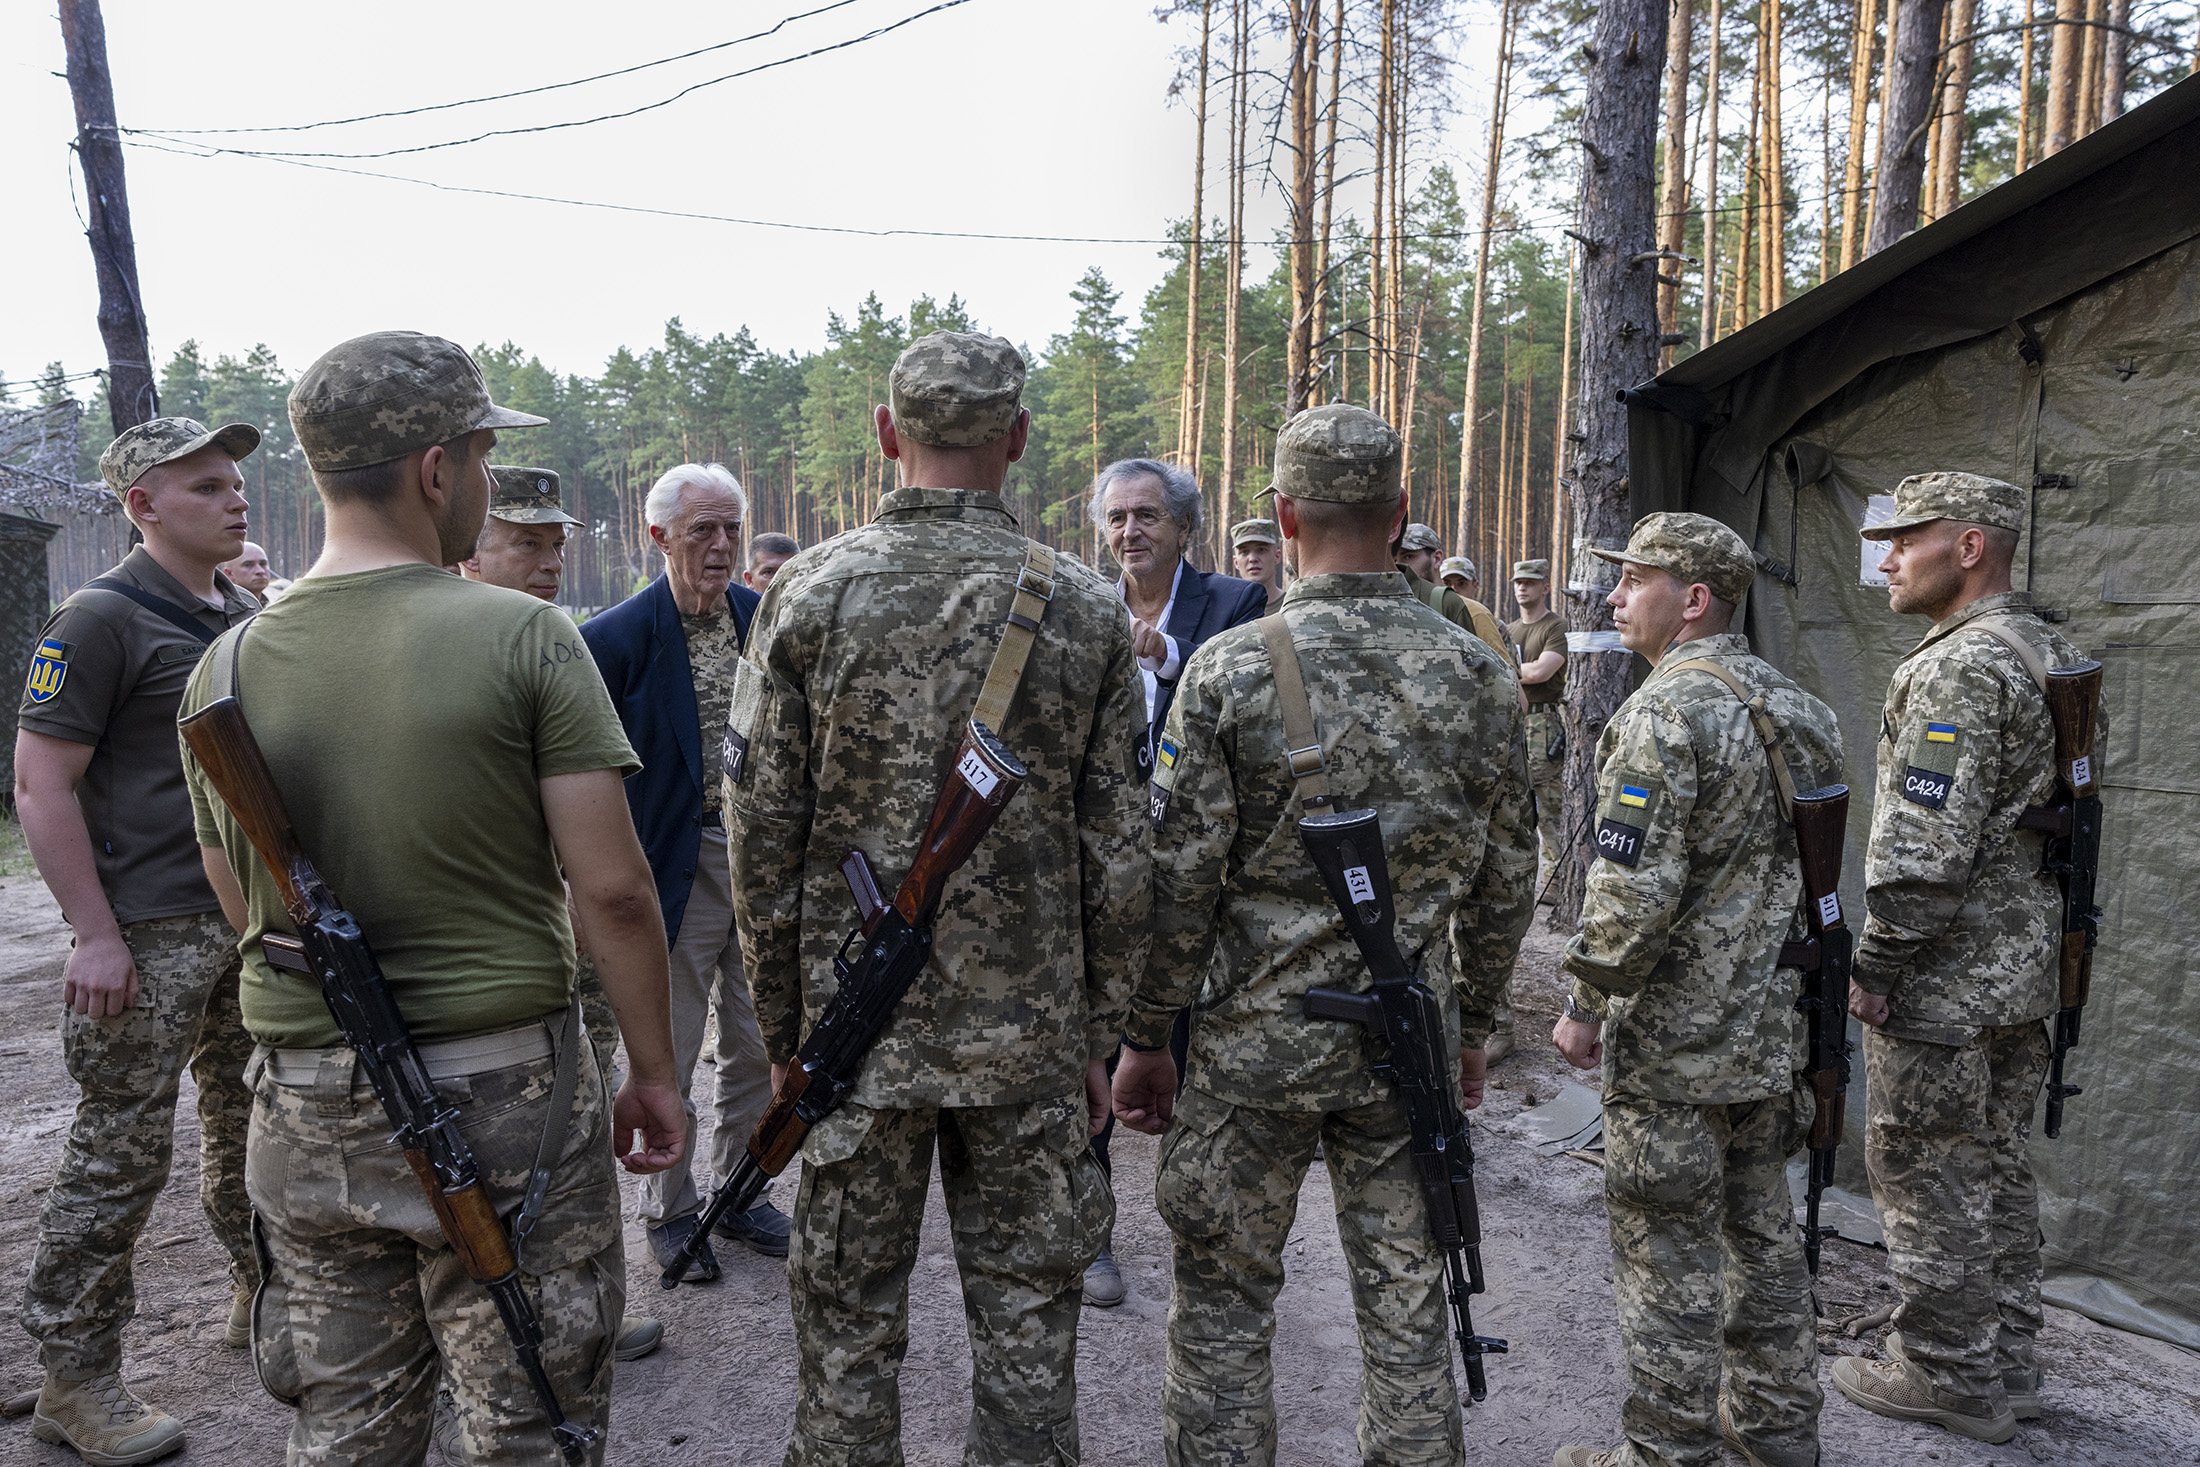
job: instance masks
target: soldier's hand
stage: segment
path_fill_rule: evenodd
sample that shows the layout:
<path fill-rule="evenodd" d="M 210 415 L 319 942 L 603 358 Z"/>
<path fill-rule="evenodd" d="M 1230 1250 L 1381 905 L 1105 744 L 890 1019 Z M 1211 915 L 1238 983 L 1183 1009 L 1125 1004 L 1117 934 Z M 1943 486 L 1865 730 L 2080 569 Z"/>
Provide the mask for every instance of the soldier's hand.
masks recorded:
<path fill-rule="evenodd" d="M 1172 1118 L 1179 1083 L 1173 1057 L 1166 1047 L 1145 1053 L 1125 1047 L 1119 1057 L 1113 1084 L 1113 1099 L 1116 1117 L 1124 1125 L 1145 1134 L 1160 1135 Z"/>
<path fill-rule="evenodd" d="M 1131 623 L 1135 656 L 1144 659 L 1154 659 L 1165 663 L 1168 656 L 1168 646 L 1165 636 L 1156 627 L 1134 616 Z"/>
<path fill-rule="evenodd" d="M 1571 1066 L 1586 1070 L 1596 1067 L 1602 1061 L 1601 1025 L 1579 1021 L 1563 1015 L 1555 1023 L 1552 1035 L 1554 1044 Z"/>
<path fill-rule="evenodd" d="M 65 966 L 64 999 L 66 1006 L 79 1015 L 101 1019 L 119 1016 L 138 1003 L 139 981 L 134 959 L 126 943 L 117 936 L 81 938 L 74 946 Z"/>
<path fill-rule="evenodd" d="M 1461 1049 L 1461 1088 L 1463 1109 L 1470 1111 L 1478 1109 L 1483 1102 L 1485 1091 L 1486 1063 L 1484 1051 L 1479 1048 L 1467 1049 Z"/>
<path fill-rule="evenodd" d="M 668 1084 L 644 1084 L 630 1078 L 621 1086 L 613 1105 L 613 1146 L 623 1168 L 639 1176 L 663 1171 L 678 1162 L 686 1146 L 687 1117 L 678 1088 Z"/>
<path fill-rule="evenodd" d="M 1861 987 L 1852 985 L 1850 991 L 1849 1008 L 1851 1013 L 1863 1022 L 1878 1027 L 1884 1026 L 1888 1019 L 1890 1008 L 1889 999 L 1883 995 L 1872 994 Z"/>
<path fill-rule="evenodd" d="M 1089 1136 L 1097 1137 L 1104 1128 L 1112 1103 L 1109 1077 L 1105 1060 L 1093 1060 L 1088 1063 L 1086 1082 Z"/>

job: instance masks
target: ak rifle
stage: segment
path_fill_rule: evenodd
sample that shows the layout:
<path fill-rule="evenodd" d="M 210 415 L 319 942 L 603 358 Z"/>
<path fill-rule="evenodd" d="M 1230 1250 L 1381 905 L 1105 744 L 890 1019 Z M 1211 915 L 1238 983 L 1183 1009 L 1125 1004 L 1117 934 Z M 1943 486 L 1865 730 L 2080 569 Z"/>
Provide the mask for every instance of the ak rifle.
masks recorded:
<path fill-rule="evenodd" d="M 1834 1180 L 1835 1159 L 1845 1120 L 1845 1094 L 1852 1074 L 1847 1029 L 1854 935 L 1847 927 L 1838 891 L 1850 790 L 1839 784 L 1794 795 L 1793 817 L 1803 881 L 1807 936 L 1782 945 L 1778 965 L 1803 971 L 1803 989 L 1795 1004 L 1807 1021 L 1807 1054 L 1803 1074 L 1814 1095 L 1814 1115 L 1807 1142 L 1809 1152 L 1804 1251 L 1811 1276 L 1818 1272 L 1823 1234 L 1819 1221 L 1822 1193 Z"/>
<path fill-rule="evenodd" d="M 2091 968 L 2098 937 L 2101 912 L 2095 902 L 2102 824 L 2098 779 L 2093 760 L 2103 669 L 2099 661 L 2086 660 L 2070 668 L 2048 671 L 2043 692 L 2055 733 L 2056 800 L 2024 810 L 2018 828 L 2045 832 L 2044 870 L 2055 877 L 2062 895 L 2059 992 L 2043 1130 L 2048 1139 L 2059 1138 L 2066 1100 L 2082 1094 L 2082 1088 L 2064 1083 L 2065 1058 L 2079 1044 L 2082 1013 L 2089 997 Z"/>

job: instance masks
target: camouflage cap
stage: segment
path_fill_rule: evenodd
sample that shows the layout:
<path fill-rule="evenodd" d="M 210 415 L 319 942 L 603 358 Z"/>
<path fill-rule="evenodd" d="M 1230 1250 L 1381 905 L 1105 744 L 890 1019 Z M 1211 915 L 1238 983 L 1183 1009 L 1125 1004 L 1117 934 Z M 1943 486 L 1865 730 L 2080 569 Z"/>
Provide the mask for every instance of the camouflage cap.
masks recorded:
<path fill-rule="evenodd" d="M 1934 472 L 1904 478 L 1897 487 L 1893 519 L 1862 530 L 1865 539 L 1884 540 L 1904 530 L 1942 518 L 2020 532 L 2027 527 L 2030 505 L 2025 491 L 2009 483 L 1965 472 Z"/>
<path fill-rule="evenodd" d="M 243 460 L 256 450 L 262 438 L 258 429 L 250 424 L 233 423 L 211 430 L 190 417 L 159 417 L 129 428 L 116 438 L 102 454 L 99 461 L 102 478 L 118 499 L 126 498 L 127 492 L 149 468 L 187 456 L 211 445 L 219 447 L 234 460 Z"/>
<path fill-rule="evenodd" d="M 1525 580 L 1548 580 L 1551 574 L 1550 560 L 1542 558 L 1517 561 L 1513 568 L 1512 579 L 1516 581 Z"/>
<path fill-rule="evenodd" d="M 1231 527 L 1230 542 L 1233 548 L 1241 544 L 1256 543 L 1281 544 L 1280 530 L 1274 520 L 1257 518 L 1242 521 Z"/>
<path fill-rule="evenodd" d="M 1028 368 L 1019 351 L 1005 339 L 974 333 L 938 331 L 917 340 L 900 354 L 889 374 L 890 406 L 896 432 L 918 443 L 936 447 L 974 447 L 992 443 L 1009 433 L 1017 419 Z"/>
<path fill-rule="evenodd" d="M 387 331 L 352 338 L 327 351 L 309 367 L 289 395 L 289 416 L 312 470 L 341 471 L 390 461 L 478 430 L 544 425 L 549 420 L 493 404 L 481 373 L 468 354 L 454 342 L 414 332 Z"/>
<path fill-rule="evenodd" d="M 1616 564 L 1637 564 L 1666 571 L 1685 585 L 1704 583 L 1719 599 L 1737 603 L 1752 585 L 1756 571 L 1755 557 L 1737 532 L 1711 517 L 1687 512 L 1663 512 L 1650 514 L 1636 524 L 1625 551 L 1591 550 L 1597 557 Z"/>
<path fill-rule="evenodd" d="M 577 525 L 583 522 L 562 511 L 559 474 L 543 468 L 490 465 L 489 470 L 495 482 L 488 515 L 512 523 L 559 523 Z"/>
<path fill-rule="evenodd" d="M 1443 580 L 1457 573 L 1470 581 L 1478 580 L 1478 573 L 1471 559 L 1463 556 L 1453 556 L 1443 561 L 1439 568 L 1438 580 Z"/>
<path fill-rule="evenodd" d="M 1386 421 L 1365 409 L 1345 404 L 1331 404 L 1302 411 L 1285 425 L 1276 439 L 1273 482 L 1258 493 L 1345 503 L 1382 503 L 1398 498 L 1403 440 Z"/>
<path fill-rule="evenodd" d="M 1399 547 L 1402 552 L 1414 552 L 1428 550 L 1440 550 L 1442 546 L 1441 538 L 1431 526 L 1419 523 L 1409 523 L 1403 531 Z"/>

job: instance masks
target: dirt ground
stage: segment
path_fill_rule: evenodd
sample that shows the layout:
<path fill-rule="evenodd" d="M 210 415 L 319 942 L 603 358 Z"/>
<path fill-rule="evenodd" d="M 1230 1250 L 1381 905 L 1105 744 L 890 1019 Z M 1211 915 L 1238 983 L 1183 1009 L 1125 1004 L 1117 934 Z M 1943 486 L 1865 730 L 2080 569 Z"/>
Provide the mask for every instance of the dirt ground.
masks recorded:
<path fill-rule="evenodd" d="M 1466 1432 L 1471 1462 L 1541 1467 L 1560 1443 L 1614 1444 L 1623 1382 L 1597 1168 L 1570 1158 L 1546 1159 L 1508 1132 L 1508 1121 L 1572 1078 L 1543 1041 L 1561 998 L 1552 973 L 1559 940 L 1537 927 L 1516 988 L 1525 1051 L 1500 1065 L 1475 1130 L 1490 1293 L 1477 1299 L 1477 1328 L 1511 1339 L 1512 1354 L 1491 1361 L 1489 1400 L 1469 1411 Z M 619 1368 L 608 1461 L 617 1464 L 771 1464 L 782 1458 L 795 1392 L 783 1266 L 734 1246 L 722 1247 L 723 1281 L 666 1295 L 657 1290 L 637 1223 L 628 1226 L 631 1308 L 665 1319 L 667 1342 L 654 1356 Z M 1828 1390 L 1821 1430 L 1827 1464 L 2200 1463 L 2200 1357 L 2051 1308 L 2042 1342 L 2047 1416 L 1998 1448 L 1870 1416 Z M 127 1380 L 187 1423 L 190 1442 L 175 1464 L 267 1464 L 281 1461 L 287 1414 L 260 1393 L 245 1355 L 220 1344 L 228 1294 L 223 1265 L 196 1205 L 196 1121 L 187 1080 L 174 1171 L 138 1252 L 139 1314 L 127 1334 Z M 0 852 L 0 1266 L 10 1296 L 32 1260 L 38 1208 L 75 1100 L 55 1039 L 66 929 L 16 841 Z M 1150 1201 L 1154 1142 L 1120 1132 L 1115 1147 L 1120 1218 L 1115 1248 L 1130 1289 L 1121 1308 L 1085 1313 L 1078 1379 L 1084 1459 L 1093 1464 L 1156 1464 L 1162 1459 L 1158 1397 L 1168 1297 L 1168 1239 Z M 1282 1299 L 1276 1357 L 1283 1464 L 1354 1464 L 1357 1344 L 1326 1179 L 1318 1168 L 1307 1180 Z M 968 1404 L 969 1358 L 936 1190 L 912 1291 L 911 1345 L 903 1375 L 906 1458 L 918 1467 L 958 1463 Z M 1821 1354 L 1876 1353 L 1876 1330 L 1852 1340 L 1833 1327 L 1892 1301 L 1882 1253 L 1834 1241 L 1827 1245 Z M 0 1329 L 0 1399 L 38 1387 L 38 1365 L 27 1336 Z M 0 1422 L 0 1463 L 62 1467 L 74 1454 L 36 1442 L 21 1417 Z M 783 1206 L 792 1195 L 792 1175 L 776 1186 Z"/>

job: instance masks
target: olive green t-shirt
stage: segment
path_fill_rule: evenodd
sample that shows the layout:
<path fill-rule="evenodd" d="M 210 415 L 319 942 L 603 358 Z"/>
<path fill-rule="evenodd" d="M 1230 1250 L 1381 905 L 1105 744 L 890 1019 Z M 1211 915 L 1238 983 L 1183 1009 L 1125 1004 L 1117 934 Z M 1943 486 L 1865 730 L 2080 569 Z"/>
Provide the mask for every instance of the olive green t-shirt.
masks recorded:
<path fill-rule="evenodd" d="M 564 611 L 533 597 L 412 565 L 302 580 L 251 624 L 238 658 L 241 703 L 305 850 L 340 903 L 356 917 L 418 1042 L 451 1039 L 513 1027 L 565 1005 L 575 956 L 559 870 L 539 796 L 541 778 L 607 768 L 629 775 L 639 767 L 584 642 Z M 329 1047 L 342 1040 L 312 981 L 266 966 L 257 941 L 265 930 L 292 931 L 268 873 L 187 749 L 183 755 L 200 845 L 222 847 L 246 891 L 250 920 L 243 944 L 242 1018 L 256 1040 L 280 1048 Z M 182 701 L 186 715 L 208 703 L 211 657 L 202 662 Z"/>
<path fill-rule="evenodd" d="M 1524 691 L 1531 708 L 1560 703 L 1563 699 L 1566 671 L 1564 660 L 1568 649 L 1564 621 L 1555 611 L 1546 610 L 1545 614 L 1532 622 L 1519 620 L 1507 624 L 1506 632 L 1520 648 L 1519 661 L 1523 666 L 1534 661 L 1547 651 L 1557 651 L 1563 661 L 1558 671 L 1545 682 L 1524 684 Z"/>

